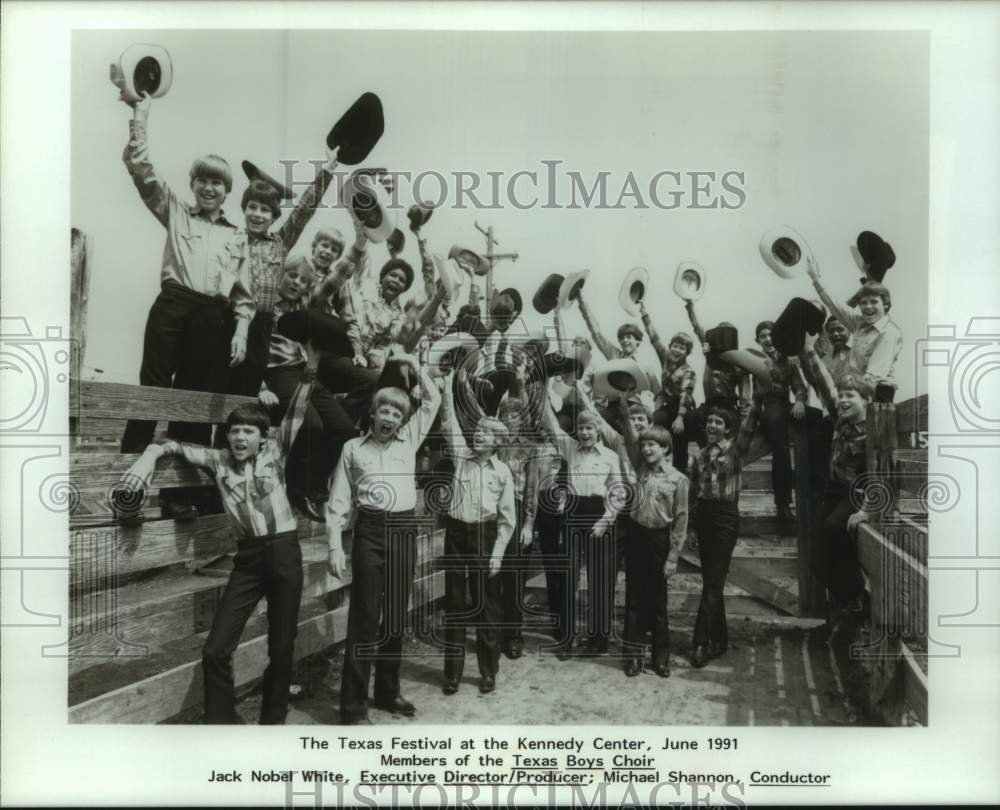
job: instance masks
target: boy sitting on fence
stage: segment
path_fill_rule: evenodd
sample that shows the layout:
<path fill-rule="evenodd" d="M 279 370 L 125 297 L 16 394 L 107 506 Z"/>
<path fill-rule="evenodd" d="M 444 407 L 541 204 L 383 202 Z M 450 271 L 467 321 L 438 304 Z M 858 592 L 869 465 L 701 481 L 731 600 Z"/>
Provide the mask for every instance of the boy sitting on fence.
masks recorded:
<path fill-rule="evenodd" d="M 161 270 L 161 289 L 146 320 L 140 376 L 140 385 L 220 393 L 226 381 L 226 310 L 231 306 L 236 321 L 228 353 L 230 367 L 238 366 L 245 358 L 248 329 L 255 307 L 244 281 L 234 271 L 233 236 L 236 230 L 221 208 L 232 187 L 232 174 L 228 163 L 217 155 L 207 155 L 195 161 L 190 170 L 190 186 L 194 196 L 194 204 L 180 200 L 156 172 L 149 158 L 145 132 L 152 99 L 147 95 L 139 102 L 127 102 L 134 110 L 130 126 L 131 137 L 122 157 L 142 200 L 167 231 Z M 122 453 L 140 453 L 153 438 L 156 421 L 129 420 L 120 444 Z M 173 438 L 208 444 L 211 433 L 211 424 L 171 423 L 167 434 Z"/>
<path fill-rule="evenodd" d="M 286 716 L 303 580 L 302 553 L 298 541 L 297 522 L 285 492 L 285 458 L 301 425 L 310 396 L 315 363 L 311 362 L 302 376 L 287 413 L 274 439 L 267 437 L 271 422 L 264 408 L 256 403 L 238 406 L 227 417 L 225 427 L 229 448 L 217 449 L 172 441 L 150 445 L 122 479 L 127 487 L 145 486 L 154 474 L 157 458 L 176 454 L 212 473 L 230 524 L 238 539 L 233 569 L 218 606 L 203 652 L 205 722 L 212 724 L 237 723 L 232 658 L 244 628 L 261 596 L 267 600 L 269 662 L 263 677 L 260 724 L 283 724 Z"/>

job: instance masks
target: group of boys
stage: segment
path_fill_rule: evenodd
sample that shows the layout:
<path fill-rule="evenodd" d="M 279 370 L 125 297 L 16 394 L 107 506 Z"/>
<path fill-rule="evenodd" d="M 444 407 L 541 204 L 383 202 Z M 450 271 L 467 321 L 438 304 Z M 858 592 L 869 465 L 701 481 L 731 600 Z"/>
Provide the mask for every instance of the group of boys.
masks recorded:
<path fill-rule="evenodd" d="M 831 312 L 822 342 L 808 336 L 798 357 L 782 357 L 771 343 L 772 321 L 756 328 L 768 373 L 752 392 L 749 375 L 720 356 L 687 303 L 691 325 L 705 353 L 704 403 L 696 405 L 691 335 L 678 331 L 665 347 L 641 302 L 641 324 L 623 324 L 615 346 L 602 335 L 580 287 L 573 295 L 593 339 L 564 337 L 559 306 L 551 306 L 558 345 L 517 329 L 521 295 L 506 289 L 480 308 L 475 274 L 455 279 L 429 250 L 421 231 L 427 216 L 410 216 L 421 257 L 424 300 L 403 306 L 399 298 L 415 283 L 414 268 L 400 257 L 405 240 L 399 230 L 388 239 L 389 257 L 374 279 L 364 214 L 353 216 L 355 239 L 349 249 L 341 232 L 324 227 L 315 234 L 309 255 L 288 257 L 334 177 L 335 152 L 277 230 L 283 195 L 265 180 L 252 179 L 242 197 L 243 227 L 231 223 L 221 208 L 234 183 L 228 163 L 214 154 L 195 161 L 189 174 L 194 203 L 178 199 L 152 168 L 145 140 L 150 99 L 135 102 L 124 159 L 142 199 L 167 230 L 159 294 L 146 319 L 141 384 L 257 396 L 261 404 L 236 407 L 211 443 L 210 425 L 170 424 L 166 441 L 153 444 L 153 423 L 129 422 L 121 451 L 142 454 L 126 476 L 131 483 L 148 481 L 160 456 L 174 453 L 211 472 L 238 540 L 235 563 L 203 652 L 207 722 L 236 722 L 232 657 L 249 615 L 261 597 L 267 598 L 269 664 L 264 677 L 261 723 L 285 721 L 303 576 L 296 513 L 326 523 L 332 574 L 347 574 L 342 534 L 352 526 L 352 583 L 340 708 L 343 723 L 368 723 L 370 669 L 376 665 L 372 706 L 411 717 L 417 711 L 399 690 L 403 633 L 416 560 L 417 454 L 429 436 L 443 439 L 450 483 L 446 504 L 443 692 L 453 696 L 462 684 L 467 627 L 475 627 L 480 693 L 494 692 L 501 658 L 522 656 L 528 552 L 537 539 L 544 567 L 554 653 L 560 660 L 611 651 L 618 547 L 624 550 L 626 605 L 622 652 L 626 676 L 642 673 L 648 635 L 654 673 L 670 676 L 667 585 L 686 542 L 697 543 L 704 585 L 690 655 L 695 668 L 727 652 L 727 632 L 722 594 L 739 527 L 740 470 L 759 422 L 772 449 L 776 504 L 781 518 L 791 518 L 791 475 L 787 443 L 788 419 L 805 419 L 809 385 L 827 408 L 812 421 L 832 434 L 830 475 L 822 512 L 824 545 L 817 571 L 840 604 L 857 603 L 863 583 L 846 534 L 865 514 L 853 507 L 857 477 L 864 471 L 864 404 L 875 384 L 890 381 L 902 338 L 887 314 L 891 301 L 884 285 L 867 281 L 860 293 L 858 314 L 832 301 L 809 266 L 818 294 Z M 661 367 L 614 390 L 598 389 L 590 357 L 594 344 L 607 360 L 634 357 L 647 334 Z M 585 616 L 577 616 L 579 577 L 585 566 L 588 585 Z M 471 303 L 456 309 L 458 289 L 467 280 Z M 456 349 L 430 357 L 440 339 Z M 192 517 L 191 507 L 171 517 Z M 689 460 L 689 441 L 700 448 Z"/>

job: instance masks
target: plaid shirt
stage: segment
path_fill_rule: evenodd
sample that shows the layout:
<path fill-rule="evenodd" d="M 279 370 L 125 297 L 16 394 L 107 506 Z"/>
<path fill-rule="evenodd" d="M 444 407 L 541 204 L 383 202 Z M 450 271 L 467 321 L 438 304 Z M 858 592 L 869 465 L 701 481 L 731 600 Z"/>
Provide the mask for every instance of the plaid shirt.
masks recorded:
<path fill-rule="evenodd" d="M 689 494 L 690 510 L 692 520 L 695 510 L 695 506 L 698 500 L 718 500 L 738 503 L 741 490 L 741 476 L 743 457 L 748 449 L 756 429 L 759 416 L 758 408 L 754 407 L 743 420 L 736 441 L 725 439 L 717 443 L 708 445 L 690 459 L 689 468 L 690 490 Z"/>
<path fill-rule="evenodd" d="M 656 468 L 649 468 L 647 462 L 636 460 L 639 470 L 637 478 L 638 491 L 635 506 L 631 513 L 631 520 L 646 528 L 657 529 L 670 528 L 670 549 L 667 556 L 676 561 L 686 539 L 688 524 L 689 480 L 664 459 Z"/>
<path fill-rule="evenodd" d="M 314 214 L 316 206 L 327 189 L 332 178 L 332 172 L 320 168 L 314 181 L 304 193 L 284 223 L 277 231 L 255 236 L 248 233 L 245 227 L 237 230 L 233 238 L 233 247 L 235 259 L 238 265 L 236 271 L 239 276 L 246 267 L 250 289 L 258 312 L 271 312 L 278 300 L 278 292 L 286 258 Z"/>
<path fill-rule="evenodd" d="M 694 392 L 696 381 L 696 372 L 685 360 L 676 365 L 670 357 L 668 347 L 664 345 L 647 312 L 643 311 L 642 319 L 651 343 L 660 361 L 662 370 L 661 379 L 661 391 L 656 400 L 658 406 L 679 403 L 678 414 L 682 415 L 695 408 Z"/>
<path fill-rule="evenodd" d="M 307 373 L 294 393 L 287 413 L 274 439 L 264 438 L 256 456 L 240 466 L 228 448 L 222 450 L 168 440 L 162 446 L 165 455 L 181 455 L 190 463 L 208 470 L 214 477 L 227 515 L 234 530 L 239 537 L 262 537 L 297 530 L 297 520 L 286 495 L 284 469 L 287 454 L 303 422 L 312 386 L 311 375 Z"/>
<path fill-rule="evenodd" d="M 364 355 L 368 359 L 370 367 L 381 368 L 385 363 L 390 346 L 399 339 L 404 319 L 404 314 L 398 299 L 388 302 L 381 295 L 369 296 L 363 289 L 357 289 L 354 300 L 359 344 Z"/>
<path fill-rule="evenodd" d="M 853 423 L 838 418 L 835 423 L 830 462 L 830 474 L 832 479 L 846 486 L 851 486 L 857 477 L 865 473 L 867 466 L 867 449 L 865 420 Z M 804 372 L 808 380 L 822 400 L 828 412 L 832 415 L 836 413 L 837 388 L 833 378 L 823 361 L 813 349 L 809 348 L 801 355 Z"/>

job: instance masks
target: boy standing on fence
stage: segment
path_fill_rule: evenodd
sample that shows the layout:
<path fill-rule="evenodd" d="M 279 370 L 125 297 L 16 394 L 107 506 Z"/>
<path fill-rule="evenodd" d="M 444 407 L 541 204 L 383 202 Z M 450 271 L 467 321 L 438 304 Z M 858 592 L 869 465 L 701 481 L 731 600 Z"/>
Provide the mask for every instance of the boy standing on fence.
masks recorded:
<path fill-rule="evenodd" d="M 230 367 L 238 366 L 245 357 L 249 324 L 254 314 L 254 303 L 243 281 L 234 271 L 233 237 L 237 228 L 226 218 L 221 206 L 232 187 L 232 172 L 227 162 L 217 155 L 207 155 L 195 161 L 190 170 L 190 184 L 195 203 L 182 202 L 155 171 L 149 157 L 146 136 L 151 99 L 147 94 L 141 101 L 130 103 L 134 111 L 123 159 L 144 203 L 167 231 L 161 271 L 161 289 L 147 316 L 140 373 L 140 385 L 213 392 L 223 390 L 227 352 L 226 311 L 231 305 L 236 321 L 228 353 Z M 123 453 L 141 452 L 153 438 L 155 421 L 129 420 L 120 445 Z M 167 434 L 173 438 L 209 444 L 211 424 L 171 423 Z"/>
<path fill-rule="evenodd" d="M 371 427 L 365 435 L 346 442 L 333 476 L 331 494 L 327 509 L 327 533 L 330 551 L 329 567 L 334 576 L 341 577 L 347 572 L 341 534 L 354 515 L 352 559 L 353 575 L 341 693 L 340 717 L 344 724 L 368 723 L 368 687 L 372 661 L 375 665 L 374 706 L 387 711 L 411 717 L 417 709 L 400 694 L 399 674 L 404 628 L 416 559 L 416 454 L 433 425 L 441 400 L 441 394 L 425 368 L 420 370 L 421 408 L 410 417 L 411 403 L 409 392 L 395 386 L 377 389 L 371 404 Z"/>
<path fill-rule="evenodd" d="M 301 426 L 313 383 L 314 363 L 309 364 L 293 397 L 292 402 L 274 440 L 267 437 L 271 421 L 263 407 L 256 403 L 238 406 L 226 417 L 227 449 L 216 449 L 173 441 L 150 445 L 122 479 L 131 488 L 152 478 L 157 459 L 166 455 L 179 455 L 213 475 L 230 524 L 238 539 L 233 569 L 218 606 L 202 655 L 206 724 L 237 723 L 232 659 L 245 625 L 262 596 L 267 600 L 269 662 L 263 677 L 260 724 L 283 724 L 286 716 L 303 580 L 302 555 L 298 539 L 297 522 L 285 492 L 284 460 Z"/>

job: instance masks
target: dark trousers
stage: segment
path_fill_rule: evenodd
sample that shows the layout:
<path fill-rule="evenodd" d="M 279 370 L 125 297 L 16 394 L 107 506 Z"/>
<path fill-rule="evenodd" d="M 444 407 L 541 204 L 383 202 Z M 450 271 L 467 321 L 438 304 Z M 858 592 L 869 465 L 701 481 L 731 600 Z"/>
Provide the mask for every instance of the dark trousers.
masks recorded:
<path fill-rule="evenodd" d="M 304 421 L 289 453 L 286 468 L 286 481 L 290 491 L 325 500 L 329 494 L 329 479 L 337 463 L 344 443 L 358 434 L 354 424 L 339 401 L 321 384 L 315 384 L 312 390 Z M 279 404 L 271 413 L 272 424 L 278 425 L 283 418 L 301 378 L 303 366 L 268 368 L 266 380 L 268 388 L 279 398 Z"/>
<path fill-rule="evenodd" d="M 260 386 L 265 377 L 269 355 L 270 339 L 273 331 L 274 317 L 272 312 L 258 312 L 251 321 L 248 331 L 247 340 L 246 357 L 240 365 L 228 370 L 227 393 L 257 397 L 260 390 Z M 228 331 L 231 337 L 235 330 L 235 319 L 230 312 L 228 319 Z"/>
<path fill-rule="evenodd" d="M 356 421 L 362 418 L 369 408 L 376 384 L 381 374 L 380 370 L 361 367 L 354 364 L 352 358 L 325 354 L 320 359 L 317 370 L 317 378 L 331 394 L 343 393 L 348 395 L 343 400 L 344 409 L 352 420 Z"/>
<path fill-rule="evenodd" d="M 223 390 L 228 359 L 226 323 L 226 301 L 201 294 L 172 283 L 165 283 L 149 311 L 145 327 L 139 385 L 218 393 Z M 128 420 L 120 447 L 123 453 L 141 453 L 152 440 L 156 425 L 155 420 Z M 208 445 L 211 439 L 211 425 L 179 422 L 170 422 L 167 435 L 176 440 Z"/>
<path fill-rule="evenodd" d="M 359 508 L 353 533 L 352 566 L 353 575 L 341 693 L 341 715 L 344 720 L 353 720 L 366 716 L 368 708 L 368 685 L 373 660 L 375 665 L 374 699 L 378 702 L 395 700 L 400 694 L 399 672 L 405 625 L 416 560 L 416 522 L 413 510 L 392 513 Z"/>
<path fill-rule="evenodd" d="M 693 646 L 710 646 L 724 650 L 729 646 L 723 592 L 732 555 L 738 538 L 739 526 L 739 513 L 737 502 L 699 500 L 697 508 L 696 525 L 703 583 L 702 593 L 695 624 Z"/>
<path fill-rule="evenodd" d="M 248 619 L 262 596 L 267 599 L 268 641 L 268 665 L 263 676 L 260 724 L 284 724 L 293 665 L 293 655 L 303 583 L 302 555 L 296 531 L 265 537 L 240 539 L 233 569 L 217 609 L 203 652 L 203 665 L 206 724 L 236 723 L 234 681 L 232 669 L 232 657 Z"/>
<path fill-rule="evenodd" d="M 857 559 L 856 546 L 847 529 L 848 517 L 858 509 L 852 502 L 850 489 L 840 484 L 831 482 L 823 494 L 818 517 L 817 545 L 812 556 L 811 570 L 839 603 L 844 604 L 860 596 L 864 589 L 864 578 Z"/>
<path fill-rule="evenodd" d="M 669 549 L 669 528 L 652 529 L 640 525 L 626 517 L 626 567 L 627 601 L 624 638 L 628 656 L 642 657 L 647 632 L 651 632 L 653 664 L 667 663 L 669 658 L 669 627 L 667 611 L 667 580 L 663 572 Z"/>
<path fill-rule="evenodd" d="M 671 428 L 678 414 L 679 400 L 669 400 L 654 412 L 652 420 L 654 424 L 664 427 L 671 432 L 672 444 L 672 465 L 681 472 L 686 474 L 688 463 L 688 446 L 691 440 L 697 440 L 688 424 L 687 414 L 684 418 L 684 429 L 681 434 L 675 434 Z"/>
<path fill-rule="evenodd" d="M 501 618 L 500 576 L 489 577 L 489 561 L 497 534 L 497 522 L 493 521 L 480 524 L 468 523 L 448 517 L 446 523 L 445 547 L 444 674 L 447 679 L 460 680 L 464 671 L 466 629 L 471 626 L 476 628 L 476 649 L 479 672 L 483 676 L 495 676 L 499 667 L 499 625 Z M 466 586 L 471 594 L 471 607 L 466 604 Z"/>
<path fill-rule="evenodd" d="M 602 537 L 593 537 L 591 531 L 604 512 L 604 498 L 597 496 L 577 499 L 566 516 L 563 525 L 565 547 L 572 556 L 574 566 L 562 606 L 568 613 L 561 618 L 561 625 L 569 630 L 571 635 L 576 635 L 578 574 L 581 559 L 586 561 L 588 595 L 585 616 L 584 635 L 606 646 L 611 635 L 612 628 L 615 572 L 615 544 L 613 531 Z"/>
<path fill-rule="evenodd" d="M 499 575 L 501 595 L 501 642 L 507 642 L 522 639 L 524 592 L 527 575 L 526 566 L 531 549 L 522 547 L 520 533 L 524 518 L 522 501 L 516 500 L 516 525 L 512 536 L 506 547 L 501 571 Z"/>
<path fill-rule="evenodd" d="M 555 619 L 552 629 L 552 636 L 556 642 L 569 642 L 572 637 L 572 629 L 566 618 L 571 615 L 572 607 L 569 603 L 570 582 L 579 579 L 579 559 L 567 549 L 565 536 L 562 529 L 563 514 L 554 511 L 555 489 L 540 491 L 535 526 L 539 538 L 545 575 L 548 609 Z M 576 589 L 572 590 L 574 602 Z"/>
<path fill-rule="evenodd" d="M 779 509 L 791 505 L 792 472 L 788 439 L 788 425 L 791 418 L 791 406 L 787 398 L 765 397 L 762 418 L 762 428 L 771 451 L 772 486 L 776 505 Z"/>

